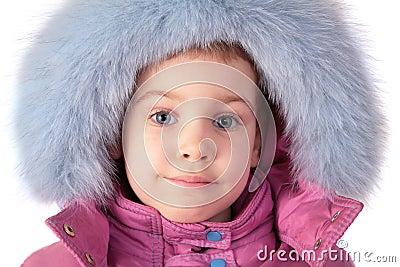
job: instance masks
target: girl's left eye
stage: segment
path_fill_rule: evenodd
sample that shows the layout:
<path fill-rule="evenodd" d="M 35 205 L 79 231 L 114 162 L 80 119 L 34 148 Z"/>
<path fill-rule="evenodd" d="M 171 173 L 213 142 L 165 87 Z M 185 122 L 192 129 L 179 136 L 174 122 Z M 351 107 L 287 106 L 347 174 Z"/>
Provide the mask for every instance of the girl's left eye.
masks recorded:
<path fill-rule="evenodd" d="M 222 115 L 213 121 L 213 125 L 217 126 L 217 127 L 225 129 L 229 129 L 234 127 L 237 126 L 238 122 L 238 120 L 232 116 L 230 115 Z"/>
<path fill-rule="evenodd" d="M 175 117 L 173 116 L 169 113 L 165 111 L 161 111 L 154 113 L 150 118 L 156 123 L 162 125 L 169 125 L 175 123 L 176 121 Z"/>

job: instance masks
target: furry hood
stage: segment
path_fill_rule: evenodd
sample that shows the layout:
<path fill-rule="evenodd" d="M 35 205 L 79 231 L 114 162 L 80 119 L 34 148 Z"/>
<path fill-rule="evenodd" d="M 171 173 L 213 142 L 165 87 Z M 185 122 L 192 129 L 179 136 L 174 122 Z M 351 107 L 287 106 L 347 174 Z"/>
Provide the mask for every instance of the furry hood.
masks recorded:
<path fill-rule="evenodd" d="M 38 35 L 23 61 L 17 90 L 16 131 L 20 148 L 21 169 L 24 182 L 36 196 L 43 200 L 65 203 L 73 199 L 94 199 L 104 203 L 114 192 L 115 165 L 106 148 L 119 145 L 121 133 L 121 126 L 137 72 L 148 64 L 163 59 L 166 55 L 195 46 L 203 46 L 216 41 L 239 43 L 254 60 L 262 88 L 268 88 L 269 101 L 275 105 L 284 121 L 284 135 L 290 142 L 289 151 L 294 179 L 317 184 L 325 189 L 363 200 L 371 192 L 376 182 L 381 158 L 384 123 L 376 90 L 352 25 L 344 17 L 344 6 L 340 1 L 280 0 L 201 0 L 195 1 L 183 0 L 119 0 L 111 1 L 89 0 L 85 1 L 69 0 Z"/>

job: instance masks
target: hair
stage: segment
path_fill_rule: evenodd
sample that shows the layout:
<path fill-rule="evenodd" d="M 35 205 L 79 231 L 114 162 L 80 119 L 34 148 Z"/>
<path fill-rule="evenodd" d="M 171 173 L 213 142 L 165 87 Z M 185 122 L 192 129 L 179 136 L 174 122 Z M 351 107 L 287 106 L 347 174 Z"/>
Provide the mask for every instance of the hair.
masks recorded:
<path fill-rule="evenodd" d="M 257 76 L 258 81 L 258 73 L 253 59 L 243 48 L 240 44 L 236 43 L 228 43 L 224 41 L 217 41 L 206 45 L 200 46 L 194 46 L 187 48 L 181 50 L 170 54 L 158 61 L 148 65 L 137 72 L 136 78 L 144 71 L 149 67 L 155 65 L 155 66 L 159 65 L 162 61 L 167 60 L 174 59 L 174 58 L 178 59 L 183 56 L 188 56 L 194 59 L 199 58 L 206 56 L 211 56 L 212 59 L 217 59 L 221 60 L 225 63 L 229 63 L 229 61 L 239 58 L 241 58 L 249 62 L 252 66 Z"/>
<path fill-rule="evenodd" d="M 240 44 L 235 43 L 229 44 L 223 41 L 218 41 L 209 44 L 205 46 L 200 46 L 191 47 L 188 49 L 183 50 L 179 52 L 174 55 L 169 55 L 168 58 L 178 57 L 183 54 L 188 55 L 193 55 L 193 57 L 200 57 L 205 55 L 210 56 L 214 58 L 222 59 L 225 63 L 238 57 L 239 57 L 248 61 L 254 66 L 254 62 L 252 58 L 243 48 Z"/>

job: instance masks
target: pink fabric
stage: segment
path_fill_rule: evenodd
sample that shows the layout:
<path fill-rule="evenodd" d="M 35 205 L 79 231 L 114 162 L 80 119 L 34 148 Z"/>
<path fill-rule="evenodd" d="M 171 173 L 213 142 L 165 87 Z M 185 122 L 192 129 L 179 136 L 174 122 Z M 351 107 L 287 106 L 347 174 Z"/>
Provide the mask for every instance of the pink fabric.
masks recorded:
<path fill-rule="evenodd" d="M 287 256 L 294 247 L 300 254 L 305 249 L 313 251 L 317 239 L 322 238 L 321 246 L 315 252 L 318 257 L 318 251 L 334 247 L 334 245 L 361 209 L 361 204 L 352 200 L 338 197 L 328 198 L 321 194 L 321 190 L 315 187 L 301 188 L 296 191 L 290 190 L 288 186 L 282 186 L 275 206 L 276 214 L 274 219 L 272 193 L 266 181 L 253 197 L 250 193 L 235 204 L 236 208 L 246 204 L 245 209 L 233 221 L 224 223 L 207 222 L 191 224 L 176 223 L 165 219 L 155 209 L 139 204 L 118 196 L 111 207 L 107 216 L 93 205 L 83 205 L 76 203 L 67 207 L 57 215 L 48 219 L 47 223 L 62 241 L 32 254 L 22 266 L 28 267 L 35 266 L 63 266 L 92 266 L 84 254 L 89 253 L 95 261 L 95 266 L 210 266 L 211 261 L 219 258 L 224 260 L 228 266 L 353 266 L 349 261 L 325 263 L 327 257 L 322 261 L 296 262 L 279 260 L 275 254 L 272 261 L 268 258 L 263 261 L 257 257 L 265 256 L 263 249 L 268 248 L 268 253 L 272 249 L 285 251 Z M 221 241 L 215 242 L 207 240 L 206 236 L 209 231 L 216 231 L 222 235 Z M 73 227 L 76 236 L 70 237 L 64 230 L 65 223 Z M 332 216 L 340 210 L 338 218 L 332 222 Z M 273 226 L 277 227 L 278 240 Z"/>
<path fill-rule="evenodd" d="M 74 203 L 64 209 L 57 215 L 48 219 L 47 224 L 62 241 L 33 253 L 24 263 L 23 267 L 70 266 L 208 266 L 215 259 L 223 259 L 227 266 L 264 266 L 285 267 L 296 266 L 331 267 L 354 266 L 351 261 L 331 261 L 328 257 L 327 250 L 334 249 L 343 254 L 335 245 L 337 241 L 362 209 L 363 205 L 357 201 L 332 194 L 312 185 L 291 182 L 287 145 L 283 138 L 279 138 L 275 160 L 266 180 L 256 193 L 250 193 L 246 190 L 233 206 L 234 220 L 224 223 L 206 222 L 190 224 L 175 223 L 162 217 L 157 210 L 131 201 L 119 195 L 111 205 L 108 212 L 102 212 L 92 203 Z M 316 257 L 292 262 L 288 256 L 294 248 L 301 256 L 303 252 L 313 252 Z M 207 241 L 207 234 L 210 230 L 221 234 L 222 239 L 218 241 Z M 74 230 L 75 236 L 71 237 L 64 231 L 64 224 L 70 225 Z M 88 261 L 87 253 L 94 259 L 94 265 Z M 276 252 L 270 260 L 269 254 L 273 248 Z M 321 240 L 320 245 L 316 247 L 317 240 Z"/>

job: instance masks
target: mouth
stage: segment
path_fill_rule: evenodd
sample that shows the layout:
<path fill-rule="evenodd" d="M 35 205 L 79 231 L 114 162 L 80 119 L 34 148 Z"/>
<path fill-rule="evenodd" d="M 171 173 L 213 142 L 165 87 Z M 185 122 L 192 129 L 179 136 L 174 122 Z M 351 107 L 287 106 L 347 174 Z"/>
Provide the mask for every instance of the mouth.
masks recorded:
<path fill-rule="evenodd" d="M 207 185 L 211 183 L 209 180 L 199 176 L 175 176 L 177 177 L 164 178 L 164 179 L 173 184 L 183 187 L 199 187 Z"/>

